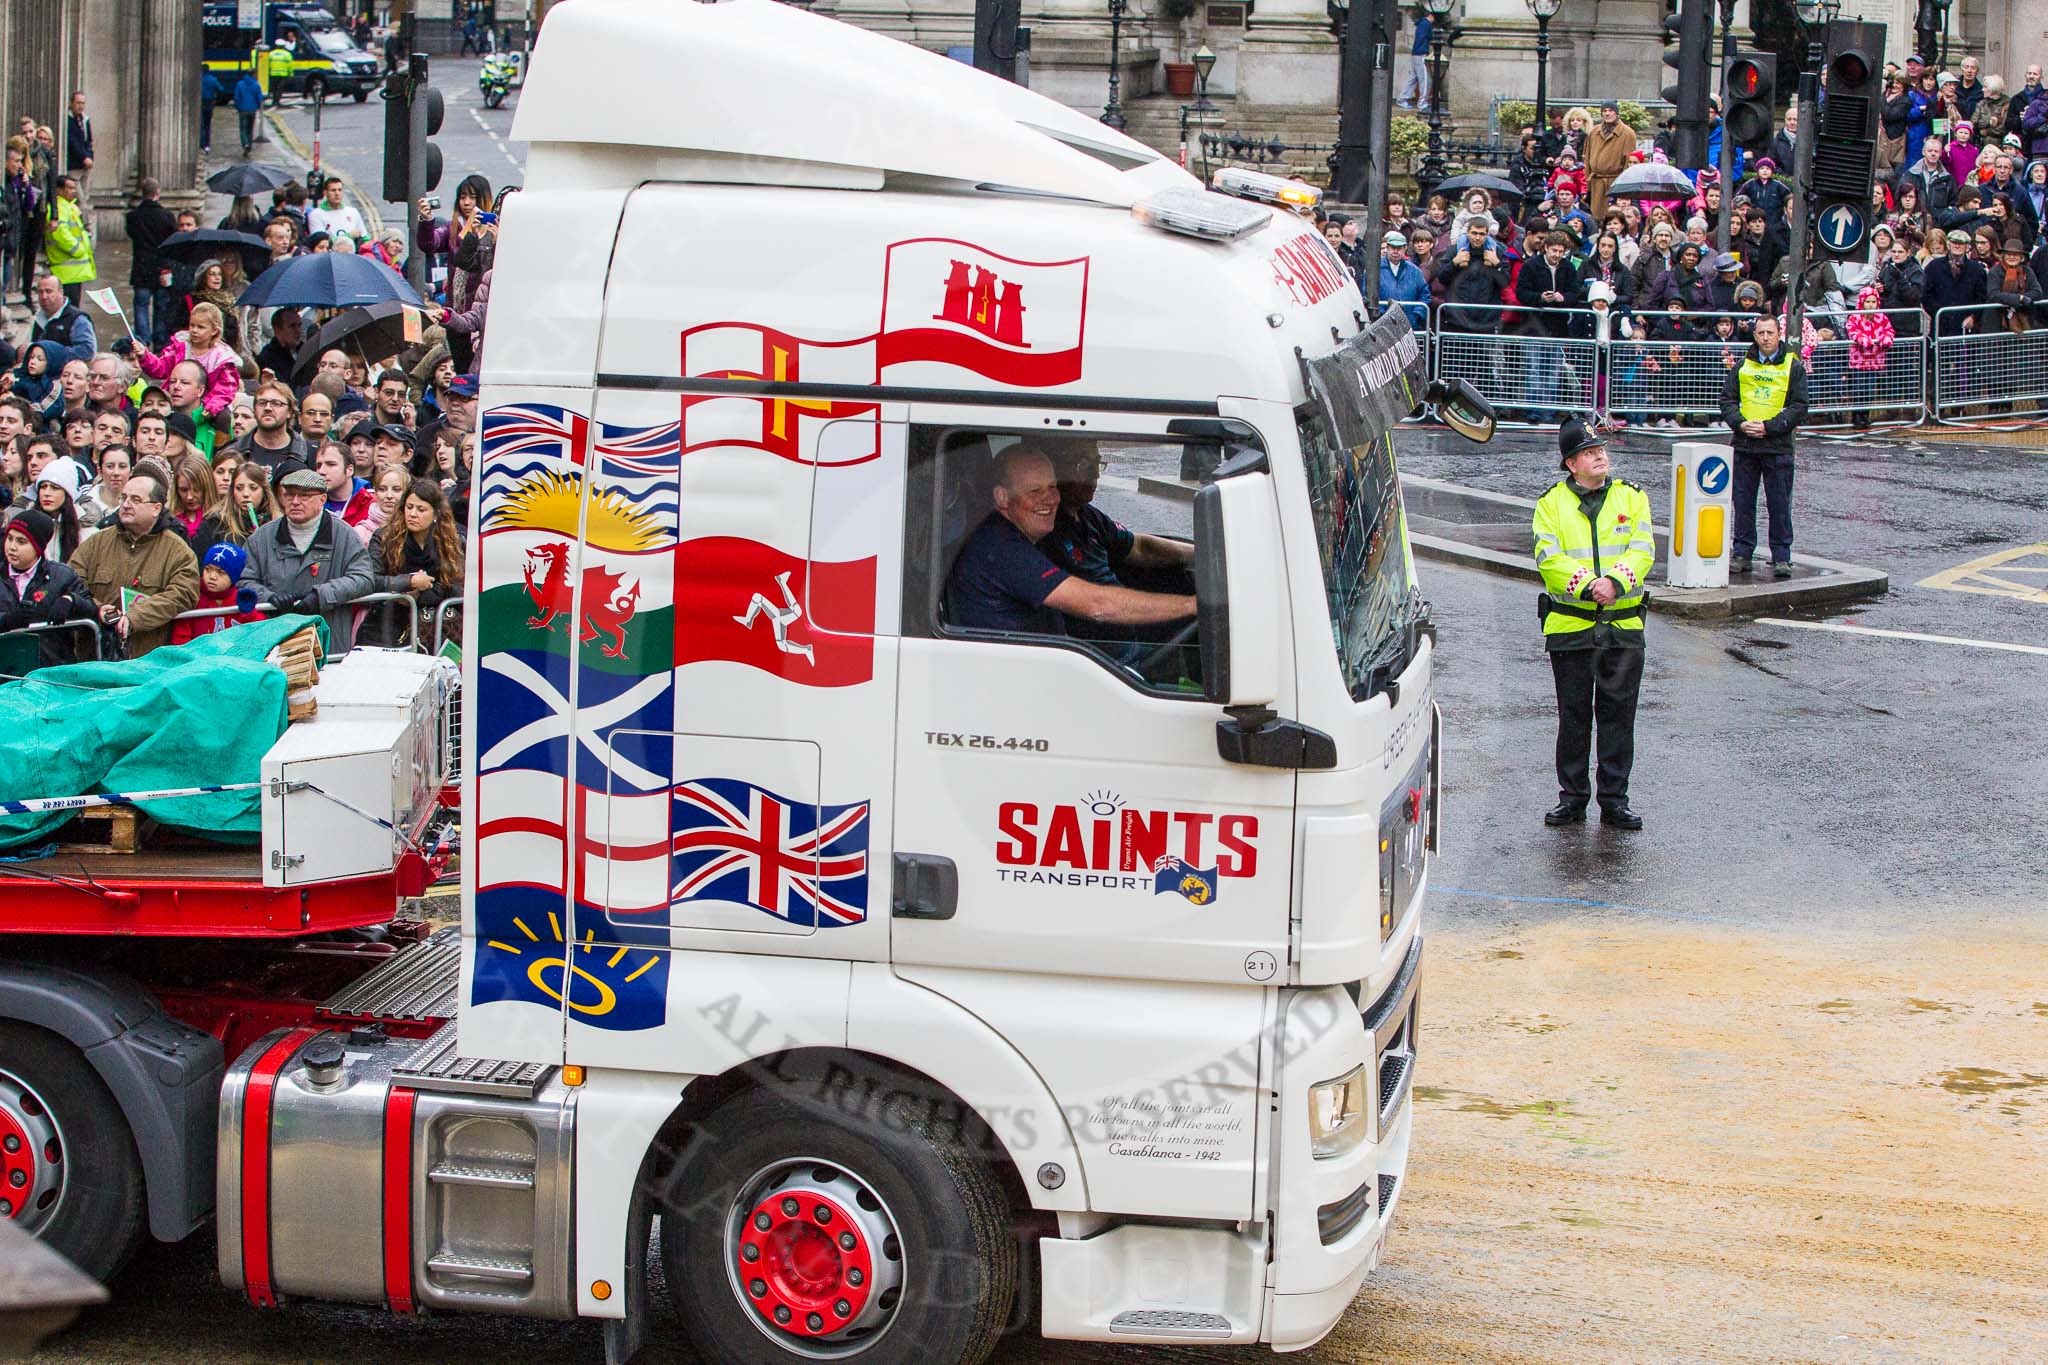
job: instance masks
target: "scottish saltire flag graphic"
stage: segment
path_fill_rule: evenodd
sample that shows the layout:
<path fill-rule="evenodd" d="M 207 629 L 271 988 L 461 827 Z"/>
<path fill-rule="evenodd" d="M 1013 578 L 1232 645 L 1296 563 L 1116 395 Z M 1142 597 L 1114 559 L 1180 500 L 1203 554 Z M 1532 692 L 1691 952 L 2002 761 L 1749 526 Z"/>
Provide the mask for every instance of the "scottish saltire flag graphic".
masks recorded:
<path fill-rule="evenodd" d="M 607 673 L 587 668 L 580 672 L 577 709 L 572 716 L 566 693 L 566 659 L 536 652 L 499 650 L 480 659 L 477 669 L 479 735 L 476 765 L 480 773 L 512 768 L 564 773 L 573 718 L 576 742 L 574 781 L 597 790 L 665 791 L 671 784 L 668 737 L 675 729 L 673 674 L 667 671 L 643 676 Z M 617 731 L 635 732 L 628 737 L 614 737 Z"/>
<path fill-rule="evenodd" d="M 596 929 L 586 929 L 574 941 L 564 936 L 561 893 L 538 887 L 515 885 L 479 891 L 476 897 L 476 949 L 471 1004 L 514 1001 L 561 1009 L 590 1026 L 617 1031 L 636 1031 L 659 1027 L 665 1022 L 670 955 L 666 950 L 594 942 Z"/>
<path fill-rule="evenodd" d="M 829 806 L 793 800 L 739 779 L 707 778 L 683 782 L 673 792 L 671 867 L 674 900 L 709 899 L 746 904 L 802 927 L 830 927 L 862 923 L 868 915 L 868 802 Z"/>
<path fill-rule="evenodd" d="M 1155 895 L 1172 893 L 1181 895 L 1195 905 L 1207 905 L 1214 900 L 1218 890 L 1219 876 L 1217 868 L 1198 869 L 1180 857 L 1169 855 L 1159 859 L 1155 865 Z"/>

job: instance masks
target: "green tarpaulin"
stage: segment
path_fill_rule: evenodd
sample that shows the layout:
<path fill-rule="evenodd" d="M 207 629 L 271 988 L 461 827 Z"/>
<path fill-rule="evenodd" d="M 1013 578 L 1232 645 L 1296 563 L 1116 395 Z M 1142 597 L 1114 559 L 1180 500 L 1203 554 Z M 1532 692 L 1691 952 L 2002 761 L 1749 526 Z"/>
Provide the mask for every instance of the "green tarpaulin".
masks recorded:
<path fill-rule="evenodd" d="M 326 633 L 318 617 L 287 616 L 210 633 L 181 646 L 159 648 L 138 660 L 87 663 L 42 669 L 0 685 L 0 740 L 7 761 L 0 765 L 0 799 L 18 800 L 246 783 L 259 780 L 261 759 L 288 726 L 285 675 L 264 657 L 282 641 L 313 623 Z M 260 833 L 260 791 L 252 790 L 143 802 L 139 808 L 163 824 L 244 843 Z M 0 848 L 41 842 L 72 815 L 57 813 L 0 816 Z"/>

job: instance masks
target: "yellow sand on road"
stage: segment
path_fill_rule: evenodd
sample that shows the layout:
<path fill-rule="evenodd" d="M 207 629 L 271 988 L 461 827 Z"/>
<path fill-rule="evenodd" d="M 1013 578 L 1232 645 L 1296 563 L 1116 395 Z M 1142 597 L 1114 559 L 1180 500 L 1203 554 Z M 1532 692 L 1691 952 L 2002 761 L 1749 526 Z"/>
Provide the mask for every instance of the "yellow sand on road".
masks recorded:
<path fill-rule="evenodd" d="M 1432 937 L 1414 1166 L 1385 1268 L 1315 1358 L 1333 1360 L 2048 1360 L 2048 955 L 2039 934 L 1928 915 L 1936 930 L 1914 935 L 1743 933 L 1687 924 L 1603 918 L 1522 930 L 1439 932 Z"/>

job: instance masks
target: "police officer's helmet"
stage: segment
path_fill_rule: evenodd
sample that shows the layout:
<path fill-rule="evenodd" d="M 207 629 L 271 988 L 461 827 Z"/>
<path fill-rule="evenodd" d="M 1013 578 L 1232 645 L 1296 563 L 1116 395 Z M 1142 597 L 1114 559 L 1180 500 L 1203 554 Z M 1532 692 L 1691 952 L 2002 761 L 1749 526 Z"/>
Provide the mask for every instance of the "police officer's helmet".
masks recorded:
<path fill-rule="evenodd" d="M 1570 459 L 1575 455 L 1588 449 L 1606 444 L 1606 437 L 1579 417 L 1567 417 L 1560 425 L 1558 434 L 1561 468 L 1566 468 Z"/>

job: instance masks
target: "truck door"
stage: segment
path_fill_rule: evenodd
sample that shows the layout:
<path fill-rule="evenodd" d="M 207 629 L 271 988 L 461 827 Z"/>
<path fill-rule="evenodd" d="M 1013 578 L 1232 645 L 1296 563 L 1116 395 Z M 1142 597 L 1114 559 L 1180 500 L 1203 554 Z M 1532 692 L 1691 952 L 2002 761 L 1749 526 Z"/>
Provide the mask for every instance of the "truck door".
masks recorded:
<path fill-rule="evenodd" d="M 1185 459 L 1198 465 L 1222 452 L 1169 430 L 1167 419 L 1098 413 L 1019 414 L 1016 410 L 918 407 L 911 412 L 897 757 L 897 901 L 892 950 L 896 962 L 1206 981 L 1266 981 L 1286 959 L 1294 781 L 1287 771 L 1224 764 L 1217 756 L 1218 707 L 1202 699 L 1194 624 L 1126 629 L 1068 620 L 1063 633 L 994 632 L 972 624 L 955 576 L 962 549 L 994 508 L 994 488 L 1016 448 L 1036 447 L 1056 464 L 1071 525 L 1093 524 L 1087 570 L 1133 588 L 1192 593 L 1191 577 L 1162 542 L 1188 539 L 1192 513 L 1184 501 L 1137 497 L 1140 478 L 1177 479 Z M 1231 605 L 1288 616 L 1285 584 L 1274 583 L 1270 603 Z M 1291 640 L 1285 637 L 1285 689 L 1292 696 Z M 1097 463 L 1092 517 L 1080 515 Z"/>

